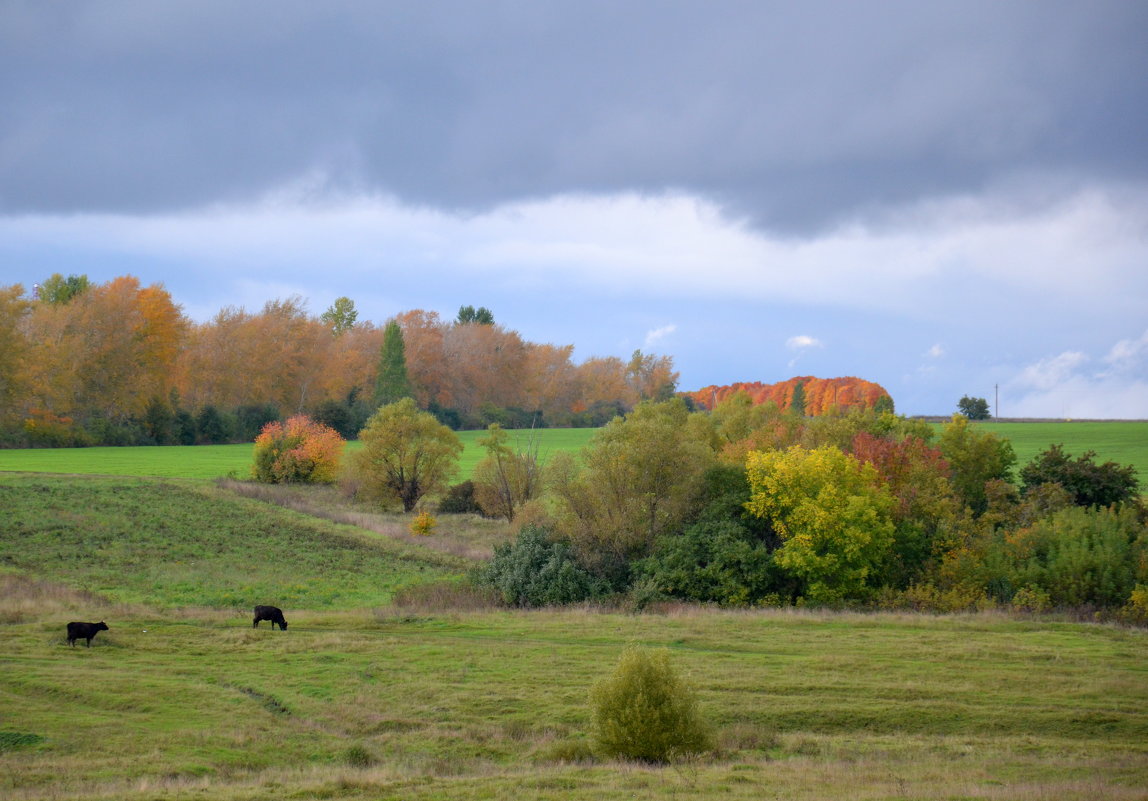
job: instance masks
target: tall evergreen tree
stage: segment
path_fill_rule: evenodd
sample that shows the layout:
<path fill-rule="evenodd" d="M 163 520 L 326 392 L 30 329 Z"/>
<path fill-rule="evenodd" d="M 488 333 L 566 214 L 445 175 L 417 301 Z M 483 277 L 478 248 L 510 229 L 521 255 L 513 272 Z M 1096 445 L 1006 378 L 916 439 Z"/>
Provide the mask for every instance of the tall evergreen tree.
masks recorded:
<path fill-rule="evenodd" d="M 380 351 L 379 366 L 375 390 L 375 402 L 380 406 L 393 403 L 405 397 L 410 397 L 412 393 L 406 365 L 405 346 L 402 331 L 398 323 L 392 320 L 385 325 L 383 341 Z"/>
<path fill-rule="evenodd" d="M 805 416 L 806 407 L 806 399 L 804 386 L 804 382 L 799 381 L 794 387 L 789 409 L 795 416 Z"/>

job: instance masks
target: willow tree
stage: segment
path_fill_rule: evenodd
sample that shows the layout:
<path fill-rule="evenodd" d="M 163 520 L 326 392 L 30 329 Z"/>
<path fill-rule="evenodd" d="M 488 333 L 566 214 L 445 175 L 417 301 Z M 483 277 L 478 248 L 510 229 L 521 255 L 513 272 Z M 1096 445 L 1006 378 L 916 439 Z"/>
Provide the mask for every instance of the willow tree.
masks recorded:
<path fill-rule="evenodd" d="M 370 418 L 360 434 L 361 448 L 353 456 L 350 478 L 359 494 L 388 506 L 400 502 L 405 512 L 412 511 L 424 495 L 445 489 L 450 478 L 456 472 L 463 445 L 455 433 L 437 421 L 433 415 L 419 410 L 412 399 L 408 397 L 382 407 Z"/>

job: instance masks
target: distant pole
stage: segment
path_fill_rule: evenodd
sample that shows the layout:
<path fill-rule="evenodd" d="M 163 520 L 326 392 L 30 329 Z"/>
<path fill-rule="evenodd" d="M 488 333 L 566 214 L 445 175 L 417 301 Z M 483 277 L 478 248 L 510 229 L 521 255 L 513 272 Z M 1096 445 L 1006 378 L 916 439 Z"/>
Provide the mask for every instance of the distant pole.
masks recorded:
<path fill-rule="evenodd" d="M 994 384 L 995 398 L 994 405 L 995 415 L 998 419 L 1000 418 L 999 403 L 999 384 Z"/>

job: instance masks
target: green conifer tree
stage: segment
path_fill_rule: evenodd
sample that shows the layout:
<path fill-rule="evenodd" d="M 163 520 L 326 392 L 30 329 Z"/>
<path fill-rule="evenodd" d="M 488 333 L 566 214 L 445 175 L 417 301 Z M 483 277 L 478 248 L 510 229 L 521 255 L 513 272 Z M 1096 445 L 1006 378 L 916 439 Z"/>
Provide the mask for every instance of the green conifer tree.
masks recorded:
<path fill-rule="evenodd" d="M 380 407 L 413 395 L 407 371 L 405 356 L 405 345 L 401 329 L 397 322 L 392 320 L 385 326 L 383 341 L 380 352 L 379 366 L 375 390 L 375 401 Z"/>

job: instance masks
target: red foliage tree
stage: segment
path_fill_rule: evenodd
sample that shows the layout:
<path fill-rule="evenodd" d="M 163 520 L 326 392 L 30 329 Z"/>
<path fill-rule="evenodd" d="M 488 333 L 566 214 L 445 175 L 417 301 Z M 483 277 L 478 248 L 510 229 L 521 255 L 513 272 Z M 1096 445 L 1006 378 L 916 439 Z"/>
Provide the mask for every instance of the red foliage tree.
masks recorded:
<path fill-rule="evenodd" d="M 713 409 L 716 404 L 740 391 L 746 392 L 755 404 L 773 403 L 781 410 L 790 409 L 797 386 L 801 385 L 805 398 L 804 413 L 811 416 L 821 415 L 834 408 L 841 409 L 876 406 L 881 398 L 891 398 L 888 392 L 878 384 L 854 377 L 844 377 L 825 379 L 802 375 L 772 385 L 759 382 L 740 382 L 723 386 L 708 386 L 694 392 L 685 393 L 701 408 Z"/>

